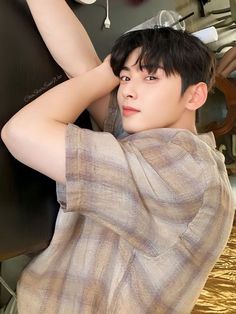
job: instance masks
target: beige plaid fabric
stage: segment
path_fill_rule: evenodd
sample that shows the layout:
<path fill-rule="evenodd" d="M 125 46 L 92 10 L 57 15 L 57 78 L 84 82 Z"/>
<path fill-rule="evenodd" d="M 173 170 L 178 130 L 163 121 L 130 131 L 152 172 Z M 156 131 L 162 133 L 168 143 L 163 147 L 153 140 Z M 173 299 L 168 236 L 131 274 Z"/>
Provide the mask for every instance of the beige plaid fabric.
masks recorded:
<path fill-rule="evenodd" d="M 106 123 L 105 130 L 110 132 L 96 132 L 79 128 L 73 125 L 68 126 L 66 140 L 66 186 L 58 185 L 58 200 L 61 205 L 53 238 L 48 248 L 31 262 L 22 274 L 18 287 L 18 309 L 20 314 L 113 314 L 190 313 L 207 279 L 208 275 L 227 242 L 232 224 L 234 211 L 231 190 L 225 168 L 223 155 L 215 149 L 213 134 L 195 135 L 186 130 L 176 129 L 158 129 L 146 131 L 131 135 L 122 134 L 116 107 L 111 106 L 109 118 Z"/>

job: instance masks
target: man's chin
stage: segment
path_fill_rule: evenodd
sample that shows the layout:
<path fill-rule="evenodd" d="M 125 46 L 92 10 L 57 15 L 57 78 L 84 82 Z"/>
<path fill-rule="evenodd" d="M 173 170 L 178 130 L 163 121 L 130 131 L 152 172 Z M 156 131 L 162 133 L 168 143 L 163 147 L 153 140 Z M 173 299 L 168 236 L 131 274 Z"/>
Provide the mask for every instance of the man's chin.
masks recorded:
<path fill-rule="evenodd" d="M 140 129 L 129 126 L 123 125 L 123 128 L 126 133 L 131 134 L 137 133 L 141 131 Z"/>

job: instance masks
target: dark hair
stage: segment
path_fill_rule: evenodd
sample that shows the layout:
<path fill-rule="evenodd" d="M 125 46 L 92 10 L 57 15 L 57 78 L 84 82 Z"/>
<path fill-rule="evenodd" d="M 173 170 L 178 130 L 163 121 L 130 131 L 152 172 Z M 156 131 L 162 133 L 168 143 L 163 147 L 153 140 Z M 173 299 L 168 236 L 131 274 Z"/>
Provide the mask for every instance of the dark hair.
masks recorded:
<path fill-rule="evenodd" d="M 208 86 L 208 90 L 210 90 L 214 82 L 215 74 L 215 58 L 213 54 L 206 45 L 201 42 L 198 38 L 185 31 L 175 30 L 166 26 L 161 28 L 157 28 L 132 31 L 124 34 L 116 41 L 112 49 L 111 56 L 111 66 L 115 75 L 119 76 L 126 59 L 133 50 L 139 47 L 141 48 L 141 52 L 137 61 L 141 69 L 143 65 L 147 66 L 150 73 L 155 72 L 159 66 L 162 66 L 167 76 L 174 74 L 179 74 L 182 81 L 182 95 L 188 87 L 199 82 L 205 82 Z"/>

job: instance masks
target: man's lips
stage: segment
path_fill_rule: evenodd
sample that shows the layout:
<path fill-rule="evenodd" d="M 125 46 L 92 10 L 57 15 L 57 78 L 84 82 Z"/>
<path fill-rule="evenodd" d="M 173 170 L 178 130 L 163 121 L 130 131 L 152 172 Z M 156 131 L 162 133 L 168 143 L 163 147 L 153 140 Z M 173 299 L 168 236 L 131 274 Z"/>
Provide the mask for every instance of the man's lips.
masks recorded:
<path fill-rule="evenodd" d="M 134 108 L 129 106 L 123 106 L 122 109 L 123 116 L 129 116 L 134 114 L 138 112 L 140 112 L 140 110 Z"/>

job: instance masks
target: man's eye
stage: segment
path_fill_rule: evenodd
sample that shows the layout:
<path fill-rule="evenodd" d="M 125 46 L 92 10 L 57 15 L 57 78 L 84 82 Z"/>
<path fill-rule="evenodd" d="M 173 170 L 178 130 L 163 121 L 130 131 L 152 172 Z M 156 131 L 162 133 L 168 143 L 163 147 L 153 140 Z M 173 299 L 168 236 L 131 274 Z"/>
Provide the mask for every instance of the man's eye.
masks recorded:
<path fill-rule="evenodd" d="M 155 76 L 150 75 L 145 78 L 148 80 L 157 80 L 157 77 Z"/>
<path fill-rule="evenodd" d="M 120 80 L 123 81 L 129 81 L 130 80 L 129 77 L 125 76 L 120 76 Z"/>

